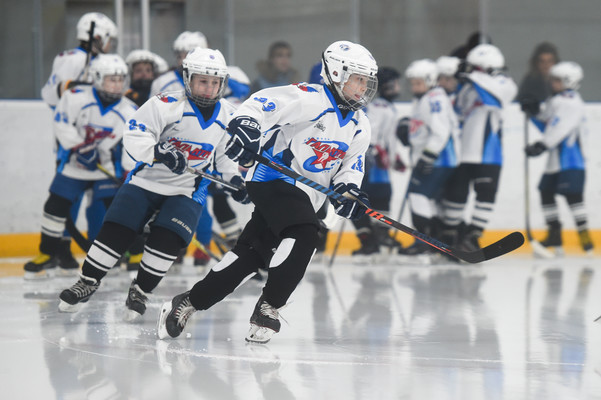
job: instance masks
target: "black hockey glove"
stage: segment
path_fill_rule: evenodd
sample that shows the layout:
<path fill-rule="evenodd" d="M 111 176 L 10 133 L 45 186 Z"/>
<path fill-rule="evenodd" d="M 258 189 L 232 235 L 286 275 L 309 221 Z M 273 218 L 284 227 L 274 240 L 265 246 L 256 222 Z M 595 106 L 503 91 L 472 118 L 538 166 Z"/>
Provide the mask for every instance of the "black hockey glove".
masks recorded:
<path fill-rule="evenodd" d="M 538 156 L 548 149 L 547 148 L 546 145 L 542 142 L 539 141 L 527 146 L 525 150 L 527 156 L 534 157 Z"/>
<path fill-rule="evenodd" d="M 437 155 L 426 150 L 422 154 L 417 163 L 414 170 L 416 174 L 418 174 L 421 176 L 426 176 L 431 174 L 434 168 L 434 164 L 437 158 Z"/>
<path fill-rule="evenodd" d="M 540 113 L 540 103 L 537 99 L 531 98 L 525 98 L 520 101 L 521 109 L 524 112 L 529 116 L 534 116 Z"/>
<path fill-rule="evenodd" d="M 169 142 L 161 142 L 156 144 L 154 148 L 154 158 L 159 162 L 167 166 L 170 170 L 178 175 L 184 173 L 187 167 L 188 160 L 187 159 L 187 155 L 181 151 Z"/>
<path fill-rule="evenodd" d="M 410 124 L 410 119 L 406 117 L 403 117 L 399 122 L 397 126 L 396 134 L 398 139 L 399 139 L 404 146 L 409 146 L 410 144 L 409 140 Z"/>
<path fill-rule="evenodd" d="M 232 120 L 228 125 L 227 130 L 231 137 L 226 146 L 225 153 L 228 157 L 242 166 L 247 168 L 253 165 L 254 162 L 253 155 L 259 152 L 261 133 L 259 123 L 253 118 L 246 116 L 239 116 Z"/>
<path fill-rule="evenodd" d="M 225 190 L 229 192 L 234 200 L 242 204 L 249 204 L 250 200 L 244 181 L 240 176 L 236 175 L 229 181 L 234 185 L 240 187 L 240 190 L 235 190 L 225 187 Z"/>
<path fill-rule="evenodd" d="M 344 196 L 341 202 L 330 198 L 330 201 L 334 206 L 336 214 L 347 219 L 359 219 L 365 212 L 367 210 L 365 206 L 361 205 L 355 198 L 362 202 L 369 207 L 369 200 L 366 193 L 359 190 L 359 188 L 354 184 L 337 183 L 333 188 L 334 191 Z M 346 193 L 356 197 L 354 198 L 345 196 Z"/>
<path fill-rule="evenodd" d="M 91 149 L 87 148 L 83 148 L 78 151 L 76 155 L 76 159 L 77 163 L 86 169 L 90 171 L 94 171 L 97 169 L 97 165 L 99 158 L 99 154 L 95 146 Z"/>

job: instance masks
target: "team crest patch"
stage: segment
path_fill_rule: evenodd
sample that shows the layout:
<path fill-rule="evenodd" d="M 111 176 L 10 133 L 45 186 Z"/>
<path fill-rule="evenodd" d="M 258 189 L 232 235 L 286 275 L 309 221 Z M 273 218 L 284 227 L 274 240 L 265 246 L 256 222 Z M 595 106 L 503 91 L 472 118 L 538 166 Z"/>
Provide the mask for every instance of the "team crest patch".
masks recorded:
<path fill-rule="evenodd" d="M 306 85 L 307 84 L 301 83 L 299 83 L 294 86 L 296 86 L 301 90 L 307 92 L 312 92 L 316 93 L 318 92 L 316 89 Z"/>
<path fill-rule="evenodd" d="M 176 102 L 177 100 L 176 98 L 171 96 L 166 95 L 162 95 L 160 94 L 156 96 L 163 102 L 168 103 Z"/>
<path fill-rule="evenodd" d="M 305 142 L 312 150 L 314 154 L 305 160 L 303 164 L 303 168 L 311 172 L 320 172 L 330 170 L 340 163 L 345 156 L 349 146 L 343 142 L 328 140 L 322 140 L 315 138 L 308 138 Z"/>

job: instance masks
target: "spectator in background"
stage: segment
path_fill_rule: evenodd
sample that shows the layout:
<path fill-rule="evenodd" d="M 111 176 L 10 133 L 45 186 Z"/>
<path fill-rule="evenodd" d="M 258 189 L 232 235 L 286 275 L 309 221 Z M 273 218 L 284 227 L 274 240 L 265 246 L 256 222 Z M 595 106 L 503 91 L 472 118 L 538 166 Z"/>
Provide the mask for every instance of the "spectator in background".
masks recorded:
<path fill-rule="evenodd" d="M 547 42 L 542 42 L 536 46 L 530 58 L 529 65 L 529 70 L 520 83 L 517 99 L 521 105 L 523 110 L 531 115 L 536 115 L 538 112 L 538 106 L 552 95 L 550 80 L 550 73 L 551 67 L 560 61 L 558 51 L 554 44 Z"/>
<path fill-rule="evenodd" d="M 271 44 L 269 48 L 267 60 L 260 60 L 257 64 L 257 68 L 259 75 L 257 79 L 251 84 L 251 93 L 267 88 L 286 85 L 299 82 L 300 78 L 297 70 L 293 68 L 291 64 L 292 50 L 291 46 L 286 42 L 278 41 Z"/>

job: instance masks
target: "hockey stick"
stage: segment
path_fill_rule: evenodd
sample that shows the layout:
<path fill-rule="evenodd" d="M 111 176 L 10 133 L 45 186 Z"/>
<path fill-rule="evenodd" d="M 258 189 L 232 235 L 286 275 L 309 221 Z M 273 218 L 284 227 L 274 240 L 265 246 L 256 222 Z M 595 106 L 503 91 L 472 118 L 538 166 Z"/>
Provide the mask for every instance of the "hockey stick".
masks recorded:
<path fill-rule="evenodd" d="M 86 254 L 91 246 L 91 242 L 78 230 L 75 224 L 70 215 L 68 215 L 66 219 L 65 228 L 72 238 L 76 243 Z"/>
<path fill-rule="evenodd" d="M 524 242 L 524 236 L 519 232 L 513 232 L 494 243 L 484 248 L 474 251 L 463 251 L 459 249 L 453 248 L 441 242 L 436 239 L 410 228 L 370 208 L 358 199 L 353 199 L 366 208 L 365 214 L 381 222 L 404 232 L 432 247 L 466 262 L 471 263 L 477 263 L 495 258 L 512 251 L 521 246 Z M 302 183 L 326 195 L 330 198 L 340 202 L 344 200 L 344 196 L 303 176 L 288 168 L 274 162 L 259 154 L 252 153 L 254 160 L 270 168 Z"/>
<path fill-rule="evenodd" d="M 238 186 L 224 180 L 214 175 L 207 173 L 206 172 L 189 167 L 188 168 L 187 166 L 186 171 L 200 176 L 214 182 L 222 185 L 230 189 L 235 190 L 240 190 L 243 188 L 240 186 Z"/>
<path fill-rule="evenodd" d="M 406 190 L 403 199 L 399 212 L 397 220 L 401 222 L 403 214 L 407 203 L 408 203 L 408 199 L 409 193 L 408 191 L 411 177 L 409 177 L 409 181 L 407 184 Z M 396 242 L 396 237 L 398 232 L 399 231 L 395 230 L 393 235 L 392 237 Z M 389 253 L 392 253 L 393 246 L 389 248 Z"/>
<path fill-rule="evenodd" d="M 530 200 L 529 177 L 529 158 L 527 154 L 525 154 L 524 172 L 525 192 L 525 230 L 526 236 L 532 247 L 534 254 L 546 259 L 554 258 L 554 255 L 548 250 L 538 241 L 533 238 L 531 231 L 529 218 L 530 212 Z M 529 144 L 529 118 L 528 114 L 525 114 L 524 133 L 524 137 L 525 149 Z"/>
<path fill-rule="evenodd" d="M 328 267 L 331 268 L 333 264 L 340 244 L 344 229 L 345 224 L 347 219 L 343 219 L 341 222 L 340 230 L 339 230 L 334 247 L 332 253 L 330 260 L 329 259 Z"/>
<path fill-rule="evenodd" d="M 91 58 L 92 52 L 93 43 L 94 39 L 95 21 L 91 21 L 89 33 L 88 47 L 87 49 L 86 60 L 84 68 L 84 73 L 82 79 L 84 81 L 86 81 L 89 73 L 89 66 Z"/>
<path fill-rule="evenodd" d="M 99 163 L 97 163 L 96 167 L 110 179 L 119 186 L 119 187 L 123 185 L 123 182 Z"/>
<path fill-rule="evenodd" d="M 202 251 L 203 251 L 208 254 L 211 258 L 215 259 L 218 263 L 222 259 L 211 251 L 199 241 L 196 237 L 193 237 L 192 242 L 193 245 Z"/>

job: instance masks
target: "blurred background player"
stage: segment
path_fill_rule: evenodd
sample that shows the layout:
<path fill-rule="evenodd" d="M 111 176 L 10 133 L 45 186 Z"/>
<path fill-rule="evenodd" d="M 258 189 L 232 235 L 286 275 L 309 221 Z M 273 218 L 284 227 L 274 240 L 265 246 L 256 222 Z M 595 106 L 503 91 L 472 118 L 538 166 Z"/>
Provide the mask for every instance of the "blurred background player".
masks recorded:
<path fill-rule="evenodd" d="M 248 191 L 255 207 L 252 215 L 235 246 L 206 276 L 189 290 L 163 304 L 158 326 L 159 338 L 176 337 L 180 335 L 193 311 L 208 309 L 222 300 L 261 267 L 269 266 L 267 280 L 250 319 L 251 326 L 246 341 L 265 343 L 280 329 L 279 309 L 285 305 L 304 275 L 307 267 L 317 248 L 319 223 L 315 213 L 327 199 L 324 194 L 289 178 L 261 164 L 254 164 L 253 156 L 256 152 L 288 167 L 326 187 L 332 186 L 335 191 L 342 195 L 343 201 L 333 201 L 337 214 L 348 219 L 355 219 L 367 210 L 357 200 L 368 202 L 366 194 L 359 190 L 364 172 L 364 158 L 369 144 L 371 127 L 362 110 L 375 96 L 377 89 L 377 64 L 369 51 L 362 46 L 348 41 L 339 41 L 332 44 L 322 53 L 324 85 L 290 85 L 265 89 L 250 98 L 239 107 L 228 127 L 231 136 L 226 153 L 235 161 L 244 166 L 252 167 L 246 177 Z"/>
<path fill-rule="evenodd" d="M 74 87 L 78 84 L 92 84 L 92 78 L 89 73 L 90 62 L 99 54 L 111 52 L 117 36 L 117 27 L 106 15 L 96 12 L 91 12 L 83 15 L 79 20 L 76 27 L 76 37 L 79 43 L 77 48 L 61 52 L 54 59 L 51 73 L 49 78 L 41 90 L 41 98 L 54 110 L 58 103 L 64 91 Z M 98 231 L 105 211 L 104 205 L 99 201 L 90 201 L 86 211 L 88 226 L 88 238 L 93 238 Z M 65 232 L 57 254 L 58 264 L 65 269 L 79 269 L 79 264 L 72 254 L 70 246 L 71 242 L 70 234 Z M 77 218 L 83 193 L 81 197 L 73 202 L 70 214 L 70 218 L 74 223 Z M 69 153 L 57 143 L 57 166 L 65 156 Z"/>
<path fill-rule="evenodd" d="M 390 181 L 389 170 L 392 166 L 390 158 L 398 169 L 404 170 L 404 164 L 395 150 L 397 142 L 395 134 L 398 122 L 397 112 L 393 103 L 401 94 L 400 74 L 396 69 L 388 67 L 380 67 L 377 74 L 378 82 L 377 97 L 367 105 L 366 110 L 371 127 L 371 142 L 366 155 L 365 172 L 361 188 L 369 197 L 372 209 L 386 213 L 390 210 L 390 202 L 392 195 L 392 186 Z M 380 246 L 395 247 L 401 246 L 389 234 L 387 226 L 364 215 L 353 223 L 356 228 L 361 247 L 353 252 L 353 256 L 366 256 L 379 253 Z"/>
<path fill-rule="evenodd" d="M 204 34 L 198 31 L 184 31 L 176 38 L 173 44 L 173 49 L 176 61 L 175 67 L 161 75 L 153 81 L 150 91 L 150 97 L 159 93 L 183 90 L 184 86 L 182 71 L 183 70 L 182 63 L 188 52 L 197 47 L 204 48 L 208 48 L 207 40 Z"/>
<path fill-rule="evenodd" d="M 54 131 L 62 149 L 56 174 L 49 189 L 50 194 L 44 206 L 41 239 L 38 256 L 24 266 L 26 278 L 35 278 L 56 267 L 58 262 L 57 257 L 66 220 L 73 203 L 79 199 L 85 190 L 92 189 L 92 198 L 102 201 L 107 208 L 118 189 L 118 184 L 109 178 L 98 169 L 98 164 L 111 173 L 115 175 L 116 163 L 122 160 L 114 154 L 121 154 L 120 146 L 124 123 L 134 112 L 136 108 L 135 104 L 123 96 L 127 86 L 128 69 L 124 61 L 117 55 L 99 55 L 91 62 L 90 71 L 94 86 L 79 86 L 64 92 L 55 110 Z"/>
<path fill-rule="evenodd" d="M 125 150 L 137 163 L 127 182 L 122 186 L 108 211 L 100 232 L 87 254 L 79 280 L 71 287 L 61 292 L 59 310 L 66 312 L 76 311 L 80 303 L 87 302 L 97 289 L 107 272 L 112 268 L 155 213 L 136 278 L 132 281 L 126 301 L 127 319 L 134 320 L 145 313 L 148 296 L 160 282 L 182 249 L 187 247 L 193 235 L 206 199 L 209 181 L 187 170 L 188 166 L 210 172 L 214 170 L 222 173 L 225 179 L 243 188 L 232 195 L 239 201 L 245 202 L 248 198 L 236 165 L 225 154 L 225 147 L 229 137 L 223 133 L 235 109 L 227 101 L 221 101 L 226 86 L 227 70 L 224 58 L 218 50 L 198 48 L 189 52 L 182 64 L 185 91 L 151 97 L 128 121 L 123 138 Z"/>
<path fill-rule="evenodd" d="M 454 103 L 458 86 L 457 74 L 461 61 L 459 58 L 450 56 L 441 56 L 436 61 L 436 65 L 438 73 L 438 78 L 437 82 L 439 86 L 443 88 L 449 97 L 452 103 Z"/>
<path fill-rule="evenodd" d="M 126 96 L 136 103 L 140 107 L 150 96 L 150 91 L 152 83 L 156 78 L 168 70 L 167 64 L 161 57 L 154 53 L 147 50 L 138 49 L 130 52 L 125 59 L 130 71 L 130 87 L 126 94 Z"/>
<path fill-rule="evenodd" d="M 402 143 L 411 148 L 411 162 L 413 168 L 408 189 L 408 199 L 411 211 L 412 222 L 416 230 L 432 237 L 437 229 L 435 218 L 438 214 L 437 204 L 451 174 L 457 165 L 458 143 L 458 122 L 451 102 L 445 90 L 437 85 L 439 72 L 436 63 L 429 59 L 420 59 L 412 62 L 405 71 L 413 96 L 411 117 L 403 120 L 397 132 Z M 430 251 L 430 247 L 416 239 L 410 247 L 398 249 L 400 254 L 415 255 Z"/>
<path fill-rule="evenodd" d="M 568 204 L 576 225 L 581 246 L 585 252 L 592 254 L 593 246 L 589 232 L 584 199 L 585 169 L 584 142 L 586 130 L 585 105 L 578 92 L 583 76 L 583 71 L 579 64 L 572 62 L 559 62 L 551 67 L 549 73 L 552 96 L 546 103 L 542 112 L 536 116 L 535 124 L 543 133 L 543 139 L 526 147 L 526 154 L 531 157 L 538 156 L 547 150 L 548 158 L 545 170 L 538 187 L 540 193 L 545 221 L 548 227 L 547 237 L 540 243 L 547 247 L 555 247 L 560 249 L 562 245 L 561 224 L 559 220 L 559 212 L 555 198 L 556 194 L 564 196 Z"/>
<path fill-rule="evenodd" d="M 517 92 L 517 87 L 513 80 L 504 74 L 505 64 L 504 56 L 498 48 L 490 44 L 481 44 L 472 49 L 468 54 L 466 60 L 466 72 L 460 73 L 460 85 L 455 102 L 455 109 L 458 113 L 462 129 L 461 136 L 459 164 L 450 178 L 443 202 L 443 217 L 445 235 L 442 241 L 451 245 L 456 244 L 464 250 L 471 251 L 480 248 L 479 241 L 493 211 L 502 163 L 502 112 L 504 107 L 512 101 Z M 462 229 L 462 223 L 470 189 L 471 184 L 476 195 L 474 207 L 469 225 Z"/>

